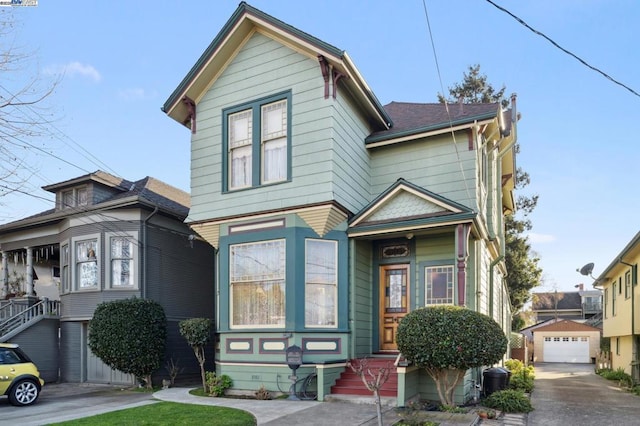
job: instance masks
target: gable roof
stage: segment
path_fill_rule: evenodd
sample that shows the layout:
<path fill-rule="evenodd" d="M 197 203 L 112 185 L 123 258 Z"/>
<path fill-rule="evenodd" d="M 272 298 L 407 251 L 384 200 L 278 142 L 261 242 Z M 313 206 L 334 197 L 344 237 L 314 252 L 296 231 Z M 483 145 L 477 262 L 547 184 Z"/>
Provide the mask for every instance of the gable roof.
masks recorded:
<path fill-rule="evenodd" d="M 569 320 L 561 320 L 538 328 L 534 330 L 534 333 L 539 332 L 551 332 L 556 331 L 560 332 L 583 331 L 600 332 L 599 328 L 594 327 L 581 323 Z"/>
<path fill-rule="evenodd" d="M 449 131 L 457 126 L 471 124 L 478 122 L 495 120 L 501 112 L 501 107 L 499 103 L 477 103 L 463 104 L 423 103 L 391 102 L 384 107 L 394 124 L 393 128 L 375 132 L 365 139 L 368 145 L 408 136 L 414 137 L 422 133 L 427 133 L 442 129 Z"/>
<path fill-rule="evenodd" d="M 349 228 L 348 232 L 350 236 L 374 235 L 392 232 L 403 232 L 411 230 L 423 229 L 450 224 L 465 223 L 471 222 L 476 217 L 476 213 L 467 207 L 418 186 L 404 179 L 400 178 L 392 185 L 353 217 L 349 222 Z"/>
<path fill-rule="evenodd" d="M 579 292 L 548 292 L 546 293 L 534 293 L 533 296 L 532 310 L 536 311 L 547 310 L 582 310 L 582 299 Z"/>
<path fill-rule="evenodd" d="M 197 104 L 208 88 L 226 67 L 248 36 L 257 31 L 284 44 L 298 52 L 316 60 L 321 56 L 336 70 L 347 77 L 341 80 L 349 89 L 360 106 L 365 110 L 370 122 L 375 128 L 384 129 L 391 127 L 392 121 L 365 81 L 345 51 L 339 49 L 290 25 L 283 22 L 249 5 L 243 1 L 235 11 L 192 68 L 162 106 L 162 110 L 175 120 L 186 125 L 189 119 L 188 107 L 182 102 L 185 97 L 192 100 Z M 322 78 L 320 67 L 318 67 L 318 76 Z"/>

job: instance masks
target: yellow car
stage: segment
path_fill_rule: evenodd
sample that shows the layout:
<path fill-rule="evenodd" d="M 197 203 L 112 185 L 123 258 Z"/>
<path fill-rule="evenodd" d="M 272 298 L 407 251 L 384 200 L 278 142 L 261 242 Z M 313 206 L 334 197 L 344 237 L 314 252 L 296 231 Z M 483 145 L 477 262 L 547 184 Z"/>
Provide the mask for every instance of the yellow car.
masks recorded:
<path fill-rule="evenodd" d="M 44 383 L 36 366 L 24 352 L 19 348 L 17 344 L 4 343 L 0 343 L 0 395 L 7 395 L 11 404 L 18 406 L 24 406 L 32 404 L 38 399 L 42 387 Z"/>

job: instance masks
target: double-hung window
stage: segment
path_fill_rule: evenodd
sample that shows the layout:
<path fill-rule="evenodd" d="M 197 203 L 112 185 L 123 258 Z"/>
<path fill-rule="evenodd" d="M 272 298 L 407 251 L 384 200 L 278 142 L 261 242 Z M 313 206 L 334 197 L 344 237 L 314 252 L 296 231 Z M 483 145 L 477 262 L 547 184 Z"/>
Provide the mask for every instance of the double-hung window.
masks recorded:
<path fill-rule="evenodd" d="M 134 266 L 134 244 L 131 237 L 114 236 L 110 238 L 111 254 L 110 258 L 111 264 L 110 276 L 112 288 L 132 287 L 135 285 Z"/>
<path fill-rule="evenodd" d="M 66 244 L 61 246 L 60 254 L 61 272 L 60 276 L 63 292 L 66 293 L 71 290 L 70 283 L 69 269 L 70 255 L 69 246 L 70 245 Z"/>
<path fill-rule="evenodd" d="M 287 181 L 290 173 L 290 114 L 291 100 L 290 91 L 228 109 L 223 112 L 223 123 L 225 142 L 225 158 L 224 162 L 226 181 L 224 190 L 231 191 Z"/>
<path fill-rule="evenodd" d="M 98 287 L 98 275 L 97 252 L 97 239 L 90 239 L 92 240 L 76 241 L 75 246 L 76 276 L 77 288 L 81 290 L 83 289 L 96 288 Z"/>
<path fill-rule="evenodd" d="M 286 265 L 286 245 L 284 239 L 272 240 L 231 245 L 229 249 L 230 261 L 230 287 L 231 309 L 230 316 L 232 328 L 283 328 L 285 324 L 285 287 Z"/>
<path fill-rule="evenodd" d="M 451 265 L 445 265 L 443 266 L 431 266 L 425 267 L 425 305 L 453 304 L 454 267 Z"/>
<path fill-rule="evenodd" d="M 305 327 L 336 327 L 337 323 L 337 241 L 307 239 L 305 251 Z"/>

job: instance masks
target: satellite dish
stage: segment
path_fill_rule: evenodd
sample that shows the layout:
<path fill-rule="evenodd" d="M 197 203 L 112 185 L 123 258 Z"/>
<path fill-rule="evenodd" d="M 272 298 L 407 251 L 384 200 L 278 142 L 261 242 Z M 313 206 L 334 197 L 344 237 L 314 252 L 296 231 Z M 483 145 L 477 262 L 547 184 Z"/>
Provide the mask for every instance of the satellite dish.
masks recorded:
<path fill-rule="evenodd" d="M 591 276 L 594 267 L 594 263 L 589 263 L 585 265 L 578 271 L 584 276 Z"/>

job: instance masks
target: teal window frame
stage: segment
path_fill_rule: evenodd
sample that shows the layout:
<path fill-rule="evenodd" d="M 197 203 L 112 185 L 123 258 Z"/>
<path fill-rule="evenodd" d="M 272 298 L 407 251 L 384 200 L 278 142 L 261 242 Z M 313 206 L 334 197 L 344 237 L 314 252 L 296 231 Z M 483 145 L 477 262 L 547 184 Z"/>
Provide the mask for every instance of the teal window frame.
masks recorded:
<path fill-rule="evenodd" d="M 283 227 L 266 230 L 243 232 L 233 234 L 221 235 L 219 243 L 219 278 L 219 320 L 217 324 L 217 331 L 221 333 L 270 332 L 303 332 L 312 331 L 339 333 L 348 332 L 348 322 L 349 306 L 347 302 L 349 297 L 348 274 L 348 239 L 344 231 L 331 231 L 321 238 L 311 229 L 292 226 L 288 224 Z M 231 311 L 230 306 L 232 302 L 230 283 L 230 249 L 232 245 L 272 240 L 285 239 L 286 259 L 285 284 L 285 328 L 279 326 L 237 327 L 232 325 Z M 305 262 L 304 251 L 306 239 L 313 239 L 337 242 L 337 325 L 331 328 L 323 327 L 314 327 L 305 324 Z"/>
<path fill-rule="evenodd" d="M 222 192 L 225 193 L 275 185 L 291 181 L 291 142 L 292 92 L 288 90 L 231 107 L 222 109 Z M 261 132 L 262 126 L 262 106 L 278 102 L 286 99 L 286 138 L 287 150 L 286 179 L 266 183 L 262 183 L 263 166 Z M 252 122 L 251 145 L 251 181 L 249 185 L 231 189 L 230 175 L 231 171 L 229 137 L 229 117 L 235 113 L 251 110 Z"/>

